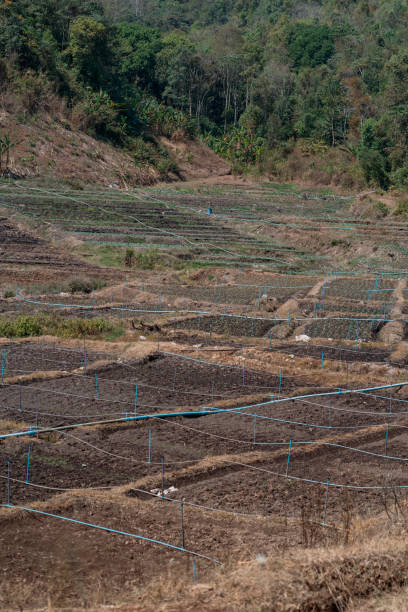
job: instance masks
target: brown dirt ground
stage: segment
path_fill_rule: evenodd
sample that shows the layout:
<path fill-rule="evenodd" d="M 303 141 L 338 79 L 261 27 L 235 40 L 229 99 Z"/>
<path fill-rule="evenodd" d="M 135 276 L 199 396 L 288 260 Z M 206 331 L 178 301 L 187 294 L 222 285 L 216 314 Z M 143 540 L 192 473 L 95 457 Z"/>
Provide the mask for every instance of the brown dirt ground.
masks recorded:
<path fill-rule="evenodd" d="M 221 569 L 206 560 L 198 559 L 198 583 L 193 585 L 191 555 L 177 550 L 14 508 L 0 507 L 0 609 L 114 608 L 132 610 L 269 610 L 290 611 L 345 610 L 375 603 L 376 594 L 395 589 L 397 600 L 404 601 L 405 570 L 408 557 L 406 546 L 406 493 L 394 486 L 406 483 L 407 463 L 390 457 L 407 458 L 407 388 L 377 397 L 344 394 L 330 401 L 316 397 L 313 404 L 298 400 L 245 409 L 246 414 L 227 412 L 199 417 L 156 418 L 163 411 L 186 412 L 208 406 L 231 409 L 265 401 L 280 394 L 292 396 L 347 386 L 351 388 L 407 380 L 405 343 L 392 346 L 376 341 L 355 347 L 352 341 L 315 338 L 309 344 L 263 338 L 210 336 L 198 329 L 162 331 L 169 318 L 140 316 L 141 320 L 159 327 L 141 342 L 141 331 L 129 325 L 120 341 L 87 340 L 87 372 L 83 376 L 83 344 L 77 340 L 40 339 L 0 344 L 8 353 L 7 376 L 0 388 L 0 432 L 11 433 L 37 424 L 49 430 L 36 435 L 8 438 L 0 443 L 0 504 L 7 501 L 7 461 L 11 468 L 11 503 L 167 542 L 181 545 L 180 501 L 184 499 L 185 548 L 222 561 Z M 3 286 L 12 272 L 28 283 L 33 276 L 55 278 L 77 264 L 64 252 L 50 248 L 44 257 L 44 244 L 16 225 L 2 233 L 11 237 L 0 279 Z M 66 429 L 67 424 L 117 419 L 134 412 L 135 386 L 139 385 L 137 411 L 151 417 L 138 422 L 124 421 Z M 114 297 L 148 302 L 155 292 L 139 292 L 116 281 Z M 332 302 L 340 308 L 359 304 L 338 285 Z M 199 293 L 211 285 L 208 270 L 189 274 Z M 163 500 L 148 494 L 162 485 L 161 457 L 164 461 L 164 486 L 177 488 Z M 241 274 L 241 282 L 264 283 L 272 276 L 260 271 Z M 358 487 L 391 486 L 390 490 L 325 488 L 329 477 L 331 483 Z M 113 292 L 107 289 L 94 295 L 101 309 Z M 204 360 L 206 365 L 158 352 L 167 351 Z M 321 279 L 315 278 L 311 299 L 318 298 Z M 31 445 L 29 483 L 26 482 L 27 454 Z M 320 351 L 324 343 L 327 357 L 322 368 Z M 288 440 L 294 442 L 288 469 Z M 151 464 L 148 460 L 149 430 L 152 443 Z M 354 290 L 363 294 L 367 289 L 363 281 Z M 217 271 L 214 283 L 226 275 Z M 400 365 L 389 362 L 397 354 Z M 169 304 L 182 296 L 169 296 Z M 283 304 L 294 298 L 284 295 Z M 390 426 L 385 449 L 387 422 Z"/>

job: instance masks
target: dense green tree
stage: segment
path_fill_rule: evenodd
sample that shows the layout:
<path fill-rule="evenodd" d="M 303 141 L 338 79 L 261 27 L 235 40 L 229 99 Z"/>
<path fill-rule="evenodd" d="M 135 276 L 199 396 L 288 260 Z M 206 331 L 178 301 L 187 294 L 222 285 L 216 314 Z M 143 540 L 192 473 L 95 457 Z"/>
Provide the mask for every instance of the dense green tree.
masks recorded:
<path fill-rule="evenodd" d="M 358 157 L 368 183 L 379 185 L 383 188 L 388 188 L 390 180 L 389 173 L 391 169 L 391 165 L 387 153 L 388 141 L 386 136 L 379 123 L 373 119 L 369 119 L 363 125 L 361 141 L 358 148 Z"/>
<path fill-rule="evenodd" d="M 334 45 L 333 35 L 329 27 L 324 24 L 322 25 L 297 22 L 290 28 L 288 36 L 288 45 L 289 55 L 293 63 L 296 68 L 305 67 L 315 67 L 325 63 L 334 53 L 335 48 Z"/>
<path fill-rule="evenodd" d="M 356 153 L 367 182 L 383 186 L 408 183 L 408 0 L 213 0 L 22 0 L 0 1 L 0 88 L 12 87 L 13 94 L 25 99 L 24 112 L 37 112 L 56 91 L 63 96 L 82 128 L 118 141 L 156 131 L 168 134 L 179 128 L 201 131 L 218 150 L 241 162 L 254 162 L 275 147 L 291 149 L 300 138 L 332 146 L 341 145 Z"/>
<path fill-rule="evenodd" d="M 67 60 L 80 81 L 94 88 L 103 88 L 108 84 L 113 63 L 113 52 L 110 43 L 109 29 L 106 26 L 90 17 L 79 17 L 71 23 L 70 30 L 70 38 L 68 46 L 64 53 Z"/>
<path fill-rule="evenodd" d="M 155 74 L 156 66 L 156 57 L 162 48 L 161 40 L 159 31 L 137 23 L 119 23 L 116 29 L 116 33 L 118 40 L 118 47 L 117 51 L 119 64 L 120 73 L 128 84 L 134 84 L 149 91 L 157 93 L 156 88 L 156 78 Z"/>

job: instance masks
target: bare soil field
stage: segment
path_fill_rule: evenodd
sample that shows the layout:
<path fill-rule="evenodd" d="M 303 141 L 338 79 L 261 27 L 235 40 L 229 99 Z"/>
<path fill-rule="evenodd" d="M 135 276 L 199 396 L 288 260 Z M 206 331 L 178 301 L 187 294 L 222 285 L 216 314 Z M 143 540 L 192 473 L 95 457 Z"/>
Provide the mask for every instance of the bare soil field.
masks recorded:
<path fill-rule="evenodd" d="M 160 187 L 146 191 L 138 204 L 130 193 L 105 195 L 102 212 L 97 188 L 81 194 L 54 189 L 49 199 L 4 188 L 6 204 L 14 207 L 13 215 L 37 215 L 36 223 L 53 223 L 62 237 L 58 248 L 32 228 L 22 227 L 2 212 L 0 299 L 0 466 L 0 608 L 7 610 L 61 609 L 176 610 L 351 610 L 406 584 L 400 575 L 407 556 L 408 382 L 403 257 L 387 269 L 387 256 L 377 263 L 363 254 L 353 270 L 346 256 L 328 269 L 330 251 L 326 234 L 349 222 L 372 244 L 378 240 L 379 228 L 353 219 L 343 199 L 270 185 Z M 124 266 L 123 255 L 102 267 L 67 248 L 66 238 L 80 235 L 83 242 L 109 243 L 112 249 L 136 248 L 133 265 Z M 73 293 L 51 288 L 54 282 L 75 277 L 103 279 L 105 286 Z M 309 253 L 291 242 L 301 224 L 303 234 L 311 236 Z M 388 220 L 381 231 L 391 241 L 398 226 Z M 152 260 L 137 255 L 147 252 L 143 240 L 158 247 Z M 52 335 L 40 321 L 50 321 L 65 334 Z M 321 250 L 311 246 L 322 224 Z M 187 260 L 173 253 L 187 255 L 186 239 L 194 243 Z M 96 327 L 101 321 L 110 323 L 109 333 Z M 116 246 L 125 234 L 133 240 Z M 18 283 L 17 296 L 6 291 Z M 376 566 L 376 578 L 367 569 Z"/>

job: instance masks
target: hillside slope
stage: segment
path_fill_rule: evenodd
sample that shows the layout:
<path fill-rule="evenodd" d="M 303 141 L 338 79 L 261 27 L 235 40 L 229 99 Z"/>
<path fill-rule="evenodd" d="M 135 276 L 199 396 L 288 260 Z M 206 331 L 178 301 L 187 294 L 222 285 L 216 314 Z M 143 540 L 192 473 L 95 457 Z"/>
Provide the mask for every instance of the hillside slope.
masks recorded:
<path fill-rule="evenodd" d="M 16 116 L 3 110 L 0 114 L 0 130 L 8 134 L 18 144 L 11 150 L 9 168 L 12 174 L 21 177 L 39 177 L 71 183 L 89 183 L 102 185 L 117 184 L 123 187 L 138 185 L 151 185 L 164 178 L 153 165 L 135 163 L 131 153 L 102 140 L 96 139 L 80 131 L 74 129 L 69 122 L 56 120 L 46 115 L 37 115 L 26 123 L 19 122 Z M 168 149 L 170 156 L 179 168 L 179 176 L 168 177 L 180 179 L 203 178 L 228 174 L 230 166 L 200 141 L 180 136 L 175 140 L 162 139 L 161 144 Z"/>

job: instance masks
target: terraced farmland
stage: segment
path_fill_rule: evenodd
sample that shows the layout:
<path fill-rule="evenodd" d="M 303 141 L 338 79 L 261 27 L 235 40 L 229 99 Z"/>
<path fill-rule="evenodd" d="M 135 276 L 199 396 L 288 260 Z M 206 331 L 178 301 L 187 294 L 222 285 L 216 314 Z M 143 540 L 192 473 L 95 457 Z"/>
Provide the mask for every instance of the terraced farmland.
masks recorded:
<path fill-rule="evenodd" d="M 406 224 L 386 221 L 380 226 L 354 218 L 347 198 L 270 185 L 153 189 L 132 192 L 44 189 L 37 185 L 3 185 L 0 308 L 0 477 L 2 481 L 0 608 L 5 609 L 72 608 L 126 605 L 131 609 L 153 609 L 152 591 L 176 584 L 201 592 L 242 566 L 264 567 L 270 557 L 288 565 L 296 555 L 312 556 L 323 547 L 333 554 L 349 555 L 376 530 L 404 530 L 401 517 L 406 503 L 408 367 L 406 270 L 401 249 L 388 250 L 398 231 L 404 249 Z M 347 232 L 364 241 L 364 250 L 352 252 L 337 243 Z M 306 598 L 324 590 L 313 577 Z M 113 259 L 101 267 L 98 258 L 107 247 Z M 124 261 L 127 247 L 136 249 L 129 266 Z M 137 258 L 157 247 L 152 260 Z M 399 578 L 391 570 L 390 586 Z"/>

